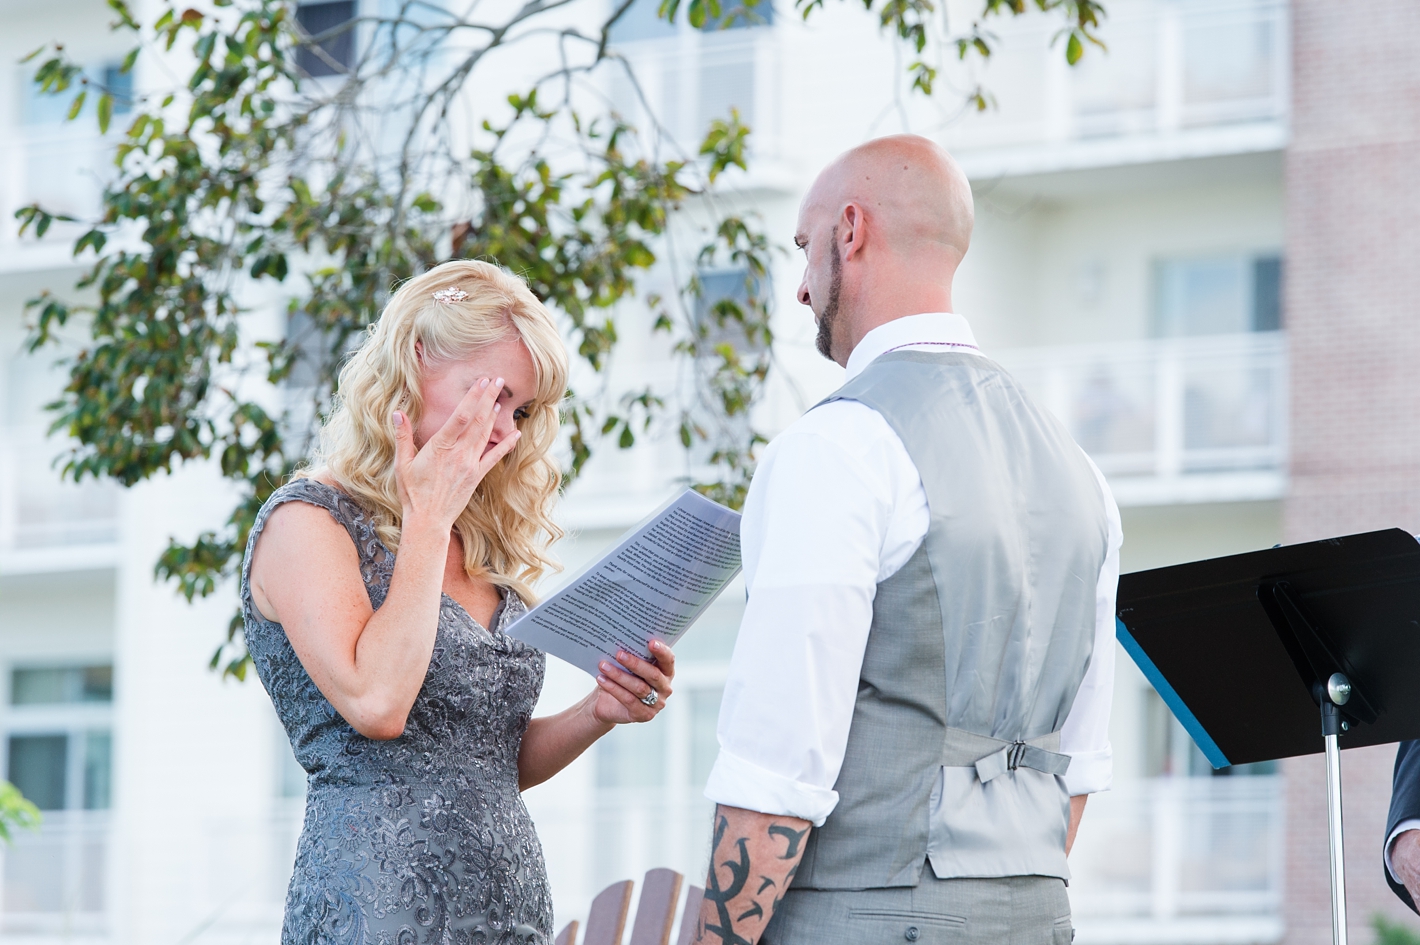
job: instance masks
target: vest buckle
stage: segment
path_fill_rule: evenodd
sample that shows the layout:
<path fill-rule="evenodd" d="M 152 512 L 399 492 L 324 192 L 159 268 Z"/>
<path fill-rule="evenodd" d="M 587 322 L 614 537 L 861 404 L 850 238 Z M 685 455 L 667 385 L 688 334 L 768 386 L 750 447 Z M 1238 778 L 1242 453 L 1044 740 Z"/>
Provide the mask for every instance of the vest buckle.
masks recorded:
<path fill-rule="evenodd" d="M 1028 746 L 1024 741 L 1017 740 L 1012 743 L 1007 750 L 1007 770 L 1012 771 L 1016 771 L 1020 766 L 1024 758 L 1026 750 Z"/>

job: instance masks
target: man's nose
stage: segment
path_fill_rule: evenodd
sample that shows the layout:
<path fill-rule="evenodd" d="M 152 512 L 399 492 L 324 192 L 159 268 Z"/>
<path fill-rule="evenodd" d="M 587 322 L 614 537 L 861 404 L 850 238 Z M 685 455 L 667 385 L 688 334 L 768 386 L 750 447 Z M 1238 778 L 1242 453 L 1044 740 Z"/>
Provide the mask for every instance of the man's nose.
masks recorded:
<path fill-rule="evenodd" d="M 811 302 L 807 282 L 807 269 L 805 272 L 797 291 L 797 299 L 803 306 L 811 306 Z"/>

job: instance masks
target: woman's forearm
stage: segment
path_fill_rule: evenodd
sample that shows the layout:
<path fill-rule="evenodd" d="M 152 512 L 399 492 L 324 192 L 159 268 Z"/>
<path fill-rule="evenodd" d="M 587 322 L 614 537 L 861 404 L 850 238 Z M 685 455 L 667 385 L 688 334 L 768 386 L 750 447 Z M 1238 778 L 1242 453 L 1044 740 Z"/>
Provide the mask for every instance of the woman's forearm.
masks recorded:
<path fill-rule="evenodd" d="M 549 779 L 577 758 L 598 739 L 609 732 L 614 726 L 596 719 L 592 711 L 597 695 L 595 691 L 578 703 L 560 713 L 532 720 L 523 736 L 518 763 L 520 789 L 525 790 Z"/>
<path fill-rule="evenodd" d="M 400 544 L 386 599 L 370 618 L 356 642 L 352 668 L 354 696 L 359 705 L 363 724 L 355 726 L 373 737 L 398 738 L 427 673 L 437 630 L 450 530 L 441 524 L 407 520 L 402 524 Z"/>

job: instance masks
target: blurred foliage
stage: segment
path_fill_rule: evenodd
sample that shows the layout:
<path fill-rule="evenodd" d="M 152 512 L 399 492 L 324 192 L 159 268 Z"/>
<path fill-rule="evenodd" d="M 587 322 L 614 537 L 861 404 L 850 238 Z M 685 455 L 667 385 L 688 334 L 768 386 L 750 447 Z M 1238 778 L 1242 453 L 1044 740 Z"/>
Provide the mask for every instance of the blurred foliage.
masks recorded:
<path fill-rule="evenodd" d="M 343 358 L 377 317 L 394 286 L 446 258 L 491 258 L 521 275 L 565 321 L 570 345 L 597 389 L 570 391 L 564 416 L 569 481 L 603 445 L 627 449 L 663 421 L 688 452 L 693 486 L 732 507 L 741 505 L 764 437 L 749 421 L 773 364 L 768 275 L 773 248 L 755 216 L 739 213 L 723 187 L 727 172 L 749 170 L 749 129 L 734 112 L 713 121 L 687 154 L 630 126 L 585 85 L 599 67 L 630 68 L 611 44 L 611 30 L 633 1 L 619 0 L 595 31 L 568 26 L 559 3 L 525 3 L 496 25 L 412 1 L 310 36 L 288 0 L 215 0 L 202 11 L 166 3 L 145 23 L 124 0 L 108 0 L 115 30 L 133 41 L 120 72 L 150 61 L 149 74 L 175 76 L 172 89 L 119 102 L 57 43 L 31 53 L 36 86 L 46 94 L 72 97 L 69 115 L 117 136 L 115 167 L 97 220 L 77 221 L 33 204 L 18 211 L 23 231 L 42 237 L 57 223 L 80 227 L 73 253 L 89 267 L 72 292 L 46 292 L 32 301 L 31 350 L 68 345 L 68 382 L 54 410 L 53 429 L 74 439 L 63 473 L 73 479 L 108 477 L 128 487 L 194 460 L 214 460 L 234 489 L 233 511 L 222 528 L 170 543 L 155 569 L 189 599 L 211 594 L 235 575 L 256 512 L 309 453 L 314 431 L 331 403 Z M 1102 8 L 1090 0 L 988 0 L 967 34 L 955 36 L 932 0 L 863 0 L 880 22 L 922 57 L 934 40 L 960 55 L 990 56 L 994 41 L 981 22 L 1034 9 L 1063 14 L 1071 63 L 1095 36 Z M 618 340 L 618 305 L 640 298 L 693 380 L 688 389 L 613 391 L 605 380 Z M 559 37 L 560 61 L 524 91 L 496 101 L 472 92 L 489 74 L 488 53 L 551 31 Z M 695 27 L 755 19 L 756 0 L 730 11 L 715 0 L 690 0 L 684 12 Z M 211 666 L 243 679 L 249 664 L 236 617 Z M 699 272 L 727 268 L 744 273 L 743 290 L 709 298 Z M 663 296 L 642 288 L 653 272 L 690 270 Z M 935 69 L 920 58 L 908 68 L 915 88 L 930 94 Z M 359 55 L 340 63 L 328 52 L 345 32 Z M 284 303 L 288 330 L 274 333 L 259 320 Z M 689 252 L 671 252 L 675 227 L 693 236 Z M 681 0 L 662 0 L 661 16 L 675 20 Z M 471 128 L 455 119 L 471 106 L 481 111 Z M 825 0 L 795 0 L 806 18 Z"/>
<path fill-rule="evenodd" d="M 35 805 L 23 797 L 21 793 L 14 785 L 7 781 L 0 780 L 0 840 L 7 844 L 12 842 L 14 838 L 13 831 L 17 829 L 33 830 L 38 828 L 41 822 L 41 813 Z"/>
<path fill-rule="evenodd" d="M 1420 934 L 1398 923 L 1393 923 L 1386 919 L 1384 915 L 1378 913 L 1373 916 L 1371 923 L 1376 932 L 1375 945 L 1420 945 Z"/>

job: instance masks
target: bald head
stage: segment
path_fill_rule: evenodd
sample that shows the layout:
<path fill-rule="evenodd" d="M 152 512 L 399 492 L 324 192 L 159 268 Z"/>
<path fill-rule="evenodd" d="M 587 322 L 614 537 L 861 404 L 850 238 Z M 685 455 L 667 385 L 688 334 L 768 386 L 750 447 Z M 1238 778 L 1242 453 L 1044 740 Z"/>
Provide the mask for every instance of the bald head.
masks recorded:
<path fill-rule="evenodd" d="M 806 253 L 805 275 L 797 293 L 800 301 L 813 309 L 818 325 L 817 349 L 842 365 L 864 334 L 886 321 L 914 314 L 951 311 L 951 289 L 956 270 L 969 246 L 974 217 L 970 186 L 964 174 L 945 150 L 927 139 L 909 134 L 873 140 L 842 155 L 819 175 L 801 204 L 795 241 Z"/>
<path fill-rule="evenodd" d="M 913 135 L 897 135 L 872 140 L 843 154 L 820 174 L 805 199 L 805 208 L 836 214 L 848 203 L 858 203 L 871 218 L 874 230 L 895 252 L 905 255 L 952 253 L 959 260 L 967 251 L 975 218 L 969 182 L 949 153 L 928 139 Z"/>

